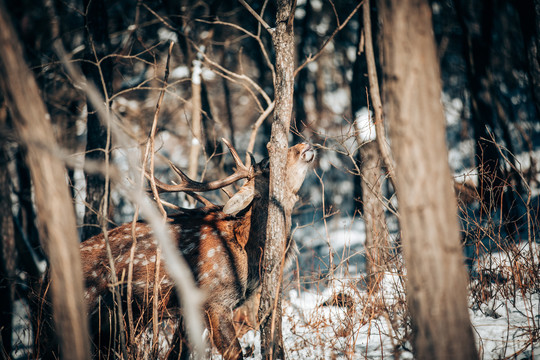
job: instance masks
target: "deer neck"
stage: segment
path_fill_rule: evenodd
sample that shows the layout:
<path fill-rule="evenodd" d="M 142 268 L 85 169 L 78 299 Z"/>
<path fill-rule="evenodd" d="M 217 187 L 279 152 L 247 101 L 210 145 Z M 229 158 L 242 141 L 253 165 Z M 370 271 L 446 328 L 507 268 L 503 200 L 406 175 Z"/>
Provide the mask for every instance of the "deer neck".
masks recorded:
<path fill-rule="evenodd" d="M 268 213 L 268 198 L 268 197 L 255 199 L 250 207 L 245 214 L 239 221 L 236 227 L 236 236 L 242 246 L 249 248 L 259 247 L 264 248 L 266 241 L 266 232 Z M 285 217 L 285 235 L 288 239 L 290 233 L 291 225 L 291 217 L 292 211 L 297 199 L 297 195 L 293 195 L 288 197 L 282 207 Z"/>
<path fill-rule="evenodd" d="M 266 229 L 267 225 L 268 209 L 268 199 L 258 198 L 252 204 L 245 214 L 239 219 L 236 228 L 235 226 L 236 237 L 238 241 L 244 248 L 248 258 L 248 284 L 246 294 L 246 299 L 259 287 L 260 283 L 261 266 L 264 254 L 264 249 L 267 237 Z M 295 244 L 291 241 L 290 234 L 292 209 L 294 205 L 295 201 L 288 201 L 283 207 L 285 214 L 285 234 L 287 241 L 286 245 L 287 257 L 288 261 L 295 252 Z"/>

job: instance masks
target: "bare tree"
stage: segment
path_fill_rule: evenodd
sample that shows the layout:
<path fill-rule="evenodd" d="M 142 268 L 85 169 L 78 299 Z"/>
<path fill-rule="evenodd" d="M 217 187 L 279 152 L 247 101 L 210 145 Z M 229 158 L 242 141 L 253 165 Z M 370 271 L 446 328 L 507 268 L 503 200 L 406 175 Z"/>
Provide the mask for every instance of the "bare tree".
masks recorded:
<path fill-rule="evenodd" d="M 443 110 L 440 102 L 441 90 L 440 72 L 432 28 L 431 11 L 428 0 L 407 1 L 391 0 L 378 2 L 383 24 L 383 38 L 386 114 L 389 121 L 390 136 L 396 164 L 396 188 L 399 204 L 404 256 L 407 269 L 407 295 L 413 330 L 413 347 L 418 359 L 476 359 L 477 353 L 467 307 L 467 282 L 460 242 L 456 200 L 453 192 L 446 147 Z"/>
<path fill-rule="evenodd" d="M 66 183 L 65 170 L 55 151 L 55 139 L 45 106 L 40 96 L 36 82 L 24 61 L 21 45 L 10 21 L 3 2 L 0 2 L 0 45 L 3 49 L 0 56 L 0 84 L 5 95 L 19 141 L 27 148 L 27 161 L 30 169 L 35 190 L 35 198 L 41 237 L 49 257 L 52 283 L 52 295 L 55 321 L 63 355 L 67 359 L 89 359 L 89 343 L 86 313 L 82 292 L 83 286 L 75 219 L 69 191 Z"/>
<path fill-rule="evenodd" d="M 368 284 L 371 289 L 376 289 L 382 278 L 381 270 L 386 262 L 387 257 L 385 253 L 388 246 L 387 236 L 388 232 L 383 205 L 381 170 L 383 164 L 393 173 L 393 164 L 387 149 L 387 145 L 382 116 L 382 106 L 380 98 L 373 46 L 369 0 L 365 0 L 363 6 L 362 18 L 363 26 L 362 30 L 365 48 L 361 48 L 362 33 L 359 33 L 358 55 L 355 64 L 355 72 L 367 72 L 369 80 L 364 78 L 360 81 L 362 74 L 358 74 L 353 78 L 357 83 L 352 90 L 356 91 L 356 96 L 362 99 L 355 99 L 352 103 L 353 114 L 360 110 L 358 104 L 361 100 L 368 106 L 367 97 L 365 91 L 369 84 L 371 98 L 376 116 L 375 122 L 379 123 L 378 129 L 371 127 L 371 119 L 369 119 L 369 129 L 358 129 L 362 132 L 366 130 L 376 132 L 377 139 L 364 144 L 359 148 L 360 160 L 360 171 L 362 195 L 362 207 L 366 230 L 366 268 Z M 357 140 L 360 145 L 362 140 L 357 134 Z M 362 71 L 359 62 L 363 62 L 364 71 Z M 380 156 L 384 152 L 385 156 Z"/>
<path fill-rule="evenodd" d="M 284 354 L 281 323 L 281 282 L 287 232 L 291 226 L 291 216 L 292 208 L 288 209 L 285 205 L 287 201 L 286 197 L 285 166 L 287 160 L 288 142 L 288 137 L 293 107 L 294 77 L 294 51 L 295 47 L 293 25 L 295 0 L 279 0 L 277 4 L 276 27 L 272 32 L 272 37 L 276 58 L 275 62 L 276 76 L 274 81 L 275 99 L 274 119 L 272 125 L 272 134 L 268 147 L 270 159 L 270 180 L 267 234 L 263 264 L 262 290 L 258 317 L 261 324 L 261 351 L 265 359 L 284 358 Z"/>
<path fill-rule="evenodd" d="M 15 236 L 12 212 L 12 206 L 8 166 L 8 158 L 6 150 L 6 139 L 2 138 L 3 145 L 0 148 L 0 290 L 3 294 L 0 298 L 0 331 L 0 359 L 10 359 L 12 348 L 12 314 L 15 286 L 15 276 L 17 256 L 17 251 L 15 245 Z M 2 103 L 0 110 L 0 127 L 6 128 L 6 110 Z"/>

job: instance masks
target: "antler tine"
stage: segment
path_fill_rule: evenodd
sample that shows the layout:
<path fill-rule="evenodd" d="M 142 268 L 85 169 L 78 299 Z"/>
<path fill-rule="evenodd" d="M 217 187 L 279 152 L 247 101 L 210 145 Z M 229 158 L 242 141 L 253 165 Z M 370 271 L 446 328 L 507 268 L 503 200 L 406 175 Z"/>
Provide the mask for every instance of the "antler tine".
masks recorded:
<path fill-rule="evenodd" d="M 162 192 L 201 192 L 214 190 L 222 188 L 244 178 L 249 178 L 253 176 L 252 168 L 244 165 L 236 151 L 226 139 L 222 139 L 229 149 L 230 152 L 234 159 L 236 166 L 235 172 L 224 179 L 208 182 L 199 182 L 191 179 L 173 164 L 169 160 L 169 164 L 174 171 L 181 177 L 181 184 L 173 185 L 166 184 L 153 177 L 157 188 Z M 149 174 L 145 173 L 146 178 L 150 178 Z"/>
<path fill-rule="evenodd" d="M 235 162 L 237 169 L 241 169 L 245 171 L 250 171 L 249 167 L 245 165 L 244 164 L 241 159 L 237 152 L 232 145 L 227 139 L 223 138 L 222 139 L 222 140 L 228 148 Z"/>
<path fill-rule="evenodd" d="M 248 165 L 252 166 L 255 171 L 256 171 L 257 167 L 257 163 L 252 153 L 250 152 L 248 152 L 249 157 L 250 161 L 249 161 Z"/>
<path fill-rule="evenodd" d="M 190 196 L 201 203 L 206 207 L 209 207 L 216 206 L 216 205 L 207 199 L 200 195 L 196 193 L 190 191 L 186 191 L 186 194 Z"/>
<path fill-rule="evenodd" d="M 154 179 L 153 179 L 158 190 L 158 192 L 166 192 L 181 191 L 179 190 L 172 190 L 171 187 L 179 186 L 177 185 L 170 185 L 162 182 L 154 176 Z M 151 181 L 152 180 L 149 173 L 145 171 L 145 173 L 144 174 L 147 179 L 147 180 Z"/>
<path fill-rule="evenodd" d="M 169 160 L 168 159 L 168 163 L 172 170 L 181 178 L 182 182 L 189 183 L 189 184 L 196 183 L 196 182 L 189 178 L 183 171 L 178 168 Z"/>
<path fill-rule="evenodd" d="M 188 190 L 184 190 L 185 193 L 201 203 L 206 207 L 216 206 L 212 202 L 202 196 L 198 194 Z M 157 188 L 158 188 L 158 192 L 168 192 L 179 191 L 174 189 L 171 189 L 171 187 L 175 187 L 179 185 L 169 185 L 162 182 L 155 177 L 154 176 L 154 181 Z M 169 162 L 172 169 L 181 177 L 183 182 L 186 182 L 190 184 L 196 183 L 190 179 L 179 169 L 173 164 Z M 176 210 L 181 209 L 178 206 L 170 204 L 166 202 L 161 199 L 159 199 L 164 206 L 170 207 Z M 150 175 L 145 172 L 145 176 L 150 180 Z"/>

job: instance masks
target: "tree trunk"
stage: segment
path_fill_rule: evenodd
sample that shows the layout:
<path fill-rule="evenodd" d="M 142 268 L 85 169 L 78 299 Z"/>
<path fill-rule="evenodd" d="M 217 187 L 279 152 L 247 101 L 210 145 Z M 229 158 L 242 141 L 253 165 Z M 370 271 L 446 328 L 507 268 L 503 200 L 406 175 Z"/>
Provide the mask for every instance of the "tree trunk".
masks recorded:
<path fill-rule="evenodd" d="M 55 323 L 64 359 L 88 359 L 90 354 L 87 317 L 83 297 L 83 288 L 82 275 L 75 218 L 63 165 L 56 157 L 55 139 L 45 106 L 41 99 L 37 85 L 24 60 L 21 46 L 10 22 L 3 2 L 0 2 L 0 67 L 0 82 L 13 118 L 15 128 L 19 141 L 27 147 L 27 158 L 35 190 L 35 199 L 41 236 L 50 261 L 52 291 Z"/>
<path fill-rule="evenodd" d="M 407 296 L 413 331 L 413 348 L 417 359 L 473 359 L 478 358 L 467 307 L 467 281 L 460 243 L 456 200 L 453 192 L 446 147 L 444 115 L 440 100 L 441 92 L 440 72 L 433 33 L 430 6 L 427 0 L 406 1 L 396 0 L 380 0 L 378 4 L 383 23 L 383 39 L 386 113 L 389 124 L 391 142 L 396 166 L 396 188 L 399 205 L 404 257 L 407 270 Z"/>
<path fill-rule="evenodd" d="M 471 109 L 475 140 L 475 148 L 478 165 L 479 181 L 479 193 L 486 208 L 491 209 L 501 203 L 504 190 L 504 175 L 502 171 L 499 151 L 493 138 L 496 125 L 495 119 L 497 115 L 492 108 L 492 82 L 489 75 L 490 57 L 492 41 L 493 19 L 493 10 L 494 4 L 490 1 L 471 2 L 463 0 L 456 0 L 455 4 L 461 26 L 464 33 L 464 56 L 467 67 L 467 79 L 471 94 Z M 493 136 L 488 132 L 489 127 L 492 131 Z"/>
<path fill-rule="evenodd" d="M 527 70 L 529 74 L 529 83 L 537 114 L 540 118 L 540 0 L 521 0 L 513 3 L 519 14 L 521 30 L 523 37 L 524 44 L 527 57 Z"/>
<path fill-rule="evenodd" d="M 381 174 L 380 157 L 376 141 L 372 141 L 365 144 L 360 148 L 361 156 L 361 181 L 363 197 L 363 216 L 365 224 L 366 238 L 365 242 L 367 283 L 370 290 L 375 291 L 382 279 L 387 258 L 388 246 L 387 236 L 388 232 L 382 200 L 382 193 Z"/>
<path fill-rule="evenodd" d="M 367 283 L 370 289 L 376 289 L 382 277 L 382 269 L 385 262 L 388 245 L 387 236 L 388 232 L 382 200 L 383 198 L 381 178 L 381 159 L 378 145 L 376 141 L 366 141 L 357 130 L 357 144 L 364 144 L 359 148 L 357 161 L 360 172 L 358 179 L 355 183 L 355 198 L 359 193 L 356 209 L 362 214 L 365 224 L 366 239 L 365 243 L 366 255 L 366 273 Z M 360 110 L 368 107 L 367 90 L 369 86 L 366 53 L 361 45 L 361 40 L 366 24 L 360 14 L 360 21 L 363 25 L 358 32 L 358 49 L 353 71 L 353 79 L 351 87 L 351 107 L 354 118 L 358 121 L 357 115 Z M 364 11 L 370 11 L 369 3 L 364 3 Z M 364 129 L 359 130 L 375 132 L 375 128 L 370 126 L 370 130 Z M 359 126 L 363 127 L 368 125 L 363 123 Z M 371 25 L 371 20 L 366 23 Z M 364 37 L 365 42 L 369 40 Z"/>
<path fill-rule="evenodd" d="M 267 239 L 264 252 L 261 297 L 258 317 L 261 324 L 261 351 L 265 359 L 284 358 L 283 340 L 281 330 L 281 293 L 282 261 L 284 257 L 286 240 L 287 228 L 290 224 L 290 213 L 286 214 L 283 208 L 285 197 L 285 185 L 283 181 L 286 177 L 285 169 L 288 147 L 288 136 L 293 106 L 295 49 L 293 25 L 294 15 L 294 0 L 278 0 L 277 6 L 276 25 L 272 38 L 275 49 L 275 61 L 276 77 L 274 86 L 275 90 L 275 102 L 274 119 L 272 125 L 272 135 L 268 147 L 270 158 L 270 172 L 269 201 L 267 231 Z"/>
<path fill-rule="evenodd" d="M 110 45 L 108 29 L 108 19 L 106 6 L 104 0 L 84 0 L 84 6 L 87 11 L 85 18 L 86 33 L 86 54 L 82 69 L 88 81 L 94 82 L 103 97 L 107 99 L 112 87 L 112 63 L 109 58 L 99 64 L 95 63 L 110 53 Z M 105 179 L 102 173 L 86 174 L 86 209 L 84 217 L 82 232 L 82 239 L 84 240 L 101 232 L 101 217 L 108 214 L 102 214 L 103 203 L 109 202 L 109 197 L 105 198 Z M 87 139 L 85 160 L 104 162 L 107 143 L 107 129 L 101 122 L 95 109 L 87 99 Z"/>
<path fill-rule="evenodd" d="M 20 205 L 17 217 L 21 231 L 25 234 L 31 248 L 36 249 L 43 260 L 44 256 L 43 250 L 41 247 L 38 230 L 36 226 L 36 215 L 34 209 L 34 205 L 32 201 L 32 188 L 30 171 L 26 162 L 26 148 L 19 146 L 16 155 L 16 166 L 19 192 L 17 197 Z"/>
<path fill-rule="evenodd" d="M 12 315 L 15 287 L 15 276 L 17 256 L 13 219 L 8 166 L 8 158 L 5 147 L 6 139 L 2 139 L 3 146 L 0 146 L 0 292 L 3 296 L 0 296 L 0 359 L 11 359 L 12 343 Z M 0 115 L 0 128 L 6 129 L 5 112 Z"/>

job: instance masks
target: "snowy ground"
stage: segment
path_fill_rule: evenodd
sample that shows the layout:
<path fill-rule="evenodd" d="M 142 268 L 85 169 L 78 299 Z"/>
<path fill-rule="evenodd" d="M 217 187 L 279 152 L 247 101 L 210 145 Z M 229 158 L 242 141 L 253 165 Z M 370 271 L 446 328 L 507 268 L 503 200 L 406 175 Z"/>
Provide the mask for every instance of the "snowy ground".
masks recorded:
<path fill-rule="evenodd" d="M 348 309 L 341 307 L 324 307 L 319 305 L 328 299 L 328 294 L 318 294 L 304 291 L 300 296 L 292 292 L 284 310 L 285 315 L 283 325 L 287 359 L 413 359 L 409 343 L 404 346 L 396 345 L 395 334 L 388 319 L 382 316 L 367 322 L 361 320 L 361 315 L 365 315 L 362 308 L 357 308 L 352 316 Z M 530 328 L 540 320 L 538 315 L 540 300 L 537 293 L 525 301 L 521 299 L 515 302 L 498 300 L 493 301 L 492 309 L 481 309 L 469 310 L 481 359 L 540 359 L 540 345 L 538 338 L 532 342 Z M 247 348 L 255 348 L 251 359 L 260 359 L 259 334 L 251 330 L 242 339 L 242 345 Z M 403 328 L 397 330 L 404 332 Z"/>
<path fill-rule="evenodd" d="M 320 260 L 316 266 L 313 262 L 300 265 L 308 272 L 314 268 L 322 269 L 327 260 L 327 238 L 331 239 L 337 266 L 333 281 L 321 280 L 308 284 L 307 277 L 294 278 L 286 286 L 283 326 L 287 359 L 412 359 L 411 346 L 406 340 L 405 315 L 406 306 L 402 276 L 396 272 L 386 274 L 379 292 L 371 295 L 362 288 L 363 244 L 363 225 L 360 219 L 338 219 L 327 223 L 327 230 L 320 224 L 297 231 L 296 235 L 302 237 L 300 244 L 302 251 Z M 528 242 L 523 242 L 509 251 L 491 252 L 481 257 L 473 264 L 476 269 L 486 269 L 503 279 L 503 283 L 491 282 L 480 287 L 477 279 L 471 282 L 470 315 L 481 359 L 540 359 L 539 325 L 540 321 L 540 298 L 538 280 L 528 279 L 529 287 L 518 287 L 518 283 L 527 283 L 527 279 L 518 279 L 512 269 L 527 267 L 533 261 L 538 261 L 540 254 L 540 245 L 532 241 L 532 253 Z M 30 339 L 27 310 L 21 303 L 17 303 L 17 315 L 15 321 L 16 340 L 18 347 L 16 358 L 27 359 Z M 261 359 L 258 332 L 250 331 L 241 339 L 243 347 L 253 352 L 248 359 Z M 338 293 L 347 297 L 342 306 L 322 305 Z M 341 271 L 346 263 L 355 271 L 347 272 Z M 344 253 L 348 263 L 341 261 Z"/>
<path fill-rule="evenodd" d="M 410 342 L 403 341 L 406 335 L 403 319 L 405 308 L 403 278 L 396 274 L 387 273 L 380 291 L 371 297 L 360 285 L 361 277 L 336 278 L 331 285 L 323 290 L 312 287 L 308 290 L 303 289 L 299 291 L 293 281 L 287 294 L 287 299 L 284 304 L 283 335 L 288 359 L 413 359 Z M 487 269 L 505 279 L 503 284 L 488 284 L 481 288 L 489 293 L 484 301 L 479 301 L 478 288 L 470 298 L 470 315 L 481 359 L 540 359 L 540 342 L 538 333 L 540 326 L 540 294 L 538 290 L 538 281 L 533 279 L 531 288 L 523 289 L 515 284 L 526 283 L 525 279 L 516 279 L 511 269 L 528 266 L 532 260 L 538 262 L 540 254 L 538 243 L 532 242 L 532 258 L 528 242 L 523 242 L 512 251 L 494 252 L 485 255 L 474 264 L 476 269 Z M 334 243 L 357 249 L 363 245 L 363 238 L 357 234 L 364 226 L 352 225 L 343 219 L 329 225 L 332 229 L 327 233 Z M 259 334 L 251 330 L 242 339 L 243 347 L 253 349 L 252 359 L 260 359 Z M 322 306 L 334 294 L 349 294 L 353 302 L 348 306 Z M 318 240 L 314 234 L 327 234 L 320 228 L 305 231 L 311 235 L 311 246 L 324 241 L 324 235 Z M 363 253 L 350 248 L 348 253 L 358 254 L 348 260 L 355 264 L 354 257 Z M 471 281 L 471 294 L 473 287 L 478 286 L 478 280 Z M 336 254 L 343 251 L 336 245 Z"/>

